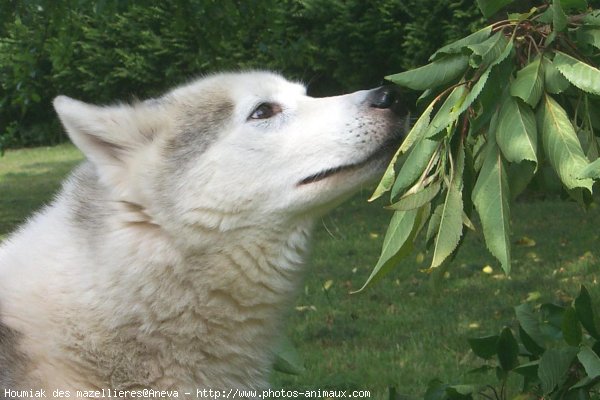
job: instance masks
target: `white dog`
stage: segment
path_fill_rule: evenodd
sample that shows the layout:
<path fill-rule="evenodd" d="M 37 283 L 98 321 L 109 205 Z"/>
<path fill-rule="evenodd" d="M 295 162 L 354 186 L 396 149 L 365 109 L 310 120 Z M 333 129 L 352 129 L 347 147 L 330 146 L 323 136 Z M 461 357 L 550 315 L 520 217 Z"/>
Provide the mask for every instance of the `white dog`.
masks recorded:
<path fill-rule="evenodd" d="M 89 160 L 73 172 L 52 204 L 41 211 L 0 246 L 0 398 L 34 398 L 36 390 L 45 390 L 48 397 L 56 389 L 68 391 L 73 399 L 77 390 L 174 390 L 195 395 L 198 388 L 239 389 L 266 388 L 282 317 L 302 280 L 304 261 L 313 220 L 380 174 L 398 143 L 401 119 L 395 111 L 395 98 L 384 88 L 327 98 L 306 97 L 304 87 L 267 72 L 213 75 L 174 90 L 159 98 L 130 105 L 94 106 L 60 95 L 53 104 L 71 139 Z M 93 397 L 88 392 L 79 392 L 78 397 Z"/>

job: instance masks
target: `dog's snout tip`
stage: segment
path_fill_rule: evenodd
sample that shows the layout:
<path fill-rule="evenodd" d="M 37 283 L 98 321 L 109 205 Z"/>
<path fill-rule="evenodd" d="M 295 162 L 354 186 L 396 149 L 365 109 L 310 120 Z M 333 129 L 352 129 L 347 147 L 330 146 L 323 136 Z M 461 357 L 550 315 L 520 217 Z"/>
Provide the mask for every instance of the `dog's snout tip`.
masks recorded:
<path fill-rule="evenodd" d="M 384 109 L 391 109 L 395 111 L 399 108 L 400 102 L 400 96 L 398 90 L 391 86 L 383 86 L 376 89 L 373 89 L 369 97 L 369 106 L 373 108 Z"/>

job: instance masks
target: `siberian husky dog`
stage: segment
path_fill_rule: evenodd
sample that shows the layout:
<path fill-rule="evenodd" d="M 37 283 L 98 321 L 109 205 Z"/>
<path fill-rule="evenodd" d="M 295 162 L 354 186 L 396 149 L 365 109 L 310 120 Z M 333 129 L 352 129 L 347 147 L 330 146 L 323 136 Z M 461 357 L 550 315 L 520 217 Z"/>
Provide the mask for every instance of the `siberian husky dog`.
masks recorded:
<path fill-rule="evenodd" d="M 334 97 L 314 98 L 307 96 L 304 87 L 272 73 L 255 71 L 212 75 L 173 90 L 159 98 L 131 104 L 95 106 L 60 95 L 53 104 L 73 143 L 83 152 L 87 160 L 72 173 L 55 199 L 0 246 L 0 398 L 30 398 L 60 390 L 74 397 L 101 397 L 90 390 L 178 390 L 178 397 L 196 397 L 197 389 L 261 389 L 267 387 L 282 317 L 301 284 L 312 221 L 380 174 L 398 143 L 403 120 L 396 110 L 397 100 L 390 90 L 381 88 Z"/>

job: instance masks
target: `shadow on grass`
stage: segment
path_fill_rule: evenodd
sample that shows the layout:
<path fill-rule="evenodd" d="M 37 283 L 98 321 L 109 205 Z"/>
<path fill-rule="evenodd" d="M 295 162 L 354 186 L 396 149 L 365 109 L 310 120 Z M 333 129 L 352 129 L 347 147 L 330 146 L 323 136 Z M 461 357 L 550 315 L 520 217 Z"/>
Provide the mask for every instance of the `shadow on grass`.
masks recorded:
<path fill-rule="evenodd" d="M 18 172 L 5 173 L 0 181 L 0 225 L 0 239 L 13 231 L 31 215 L 34 211 L 38 210 L 44 205 L 50 202 L 60 187 L 62 181 L 80 161 L 62 161 L 58 162 L 39 162 L 26 165 Z"/>

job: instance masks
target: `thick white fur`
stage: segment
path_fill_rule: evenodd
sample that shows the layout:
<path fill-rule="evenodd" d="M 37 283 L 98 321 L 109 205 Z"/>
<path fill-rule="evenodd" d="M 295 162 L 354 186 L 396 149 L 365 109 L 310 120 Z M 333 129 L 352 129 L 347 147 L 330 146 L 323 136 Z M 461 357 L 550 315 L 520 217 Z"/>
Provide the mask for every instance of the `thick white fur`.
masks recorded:
<path fill-rule="evenodd" d="M 282 315 L 300 284 L 312 221 L 379 173 L 385 159 L 364 163 L 313 183 L 299 184 L 304 179 L 326 169 L 362 162 L 387 140 L 397 124 L 387 111 L 367 106 L 367 91 L 337 97 L 316 99 L 307 97 L 303 87 L 268 72 L 214 75 L 173 90 L 161 98 L 132 105 L 94 106 L 61 96 L 53 104 L 72 140 L 89 159 L 67 180 L 58 198 L 0 246 L 0 324 L 16 334 L 16 340 L 0 343 L 0 352 L 19 352 L 21 365 L 0 367 L 13 368 L 11 389 L 80 390 L 108 388 L 133 390 L 143 388 L 181 390 L 195 393 L 196 388 L 237 389 L 266 387 Z M 248 119 L 254 108 L 262 102 L 276 103 L 283 111 L 268 119 Z"/>

